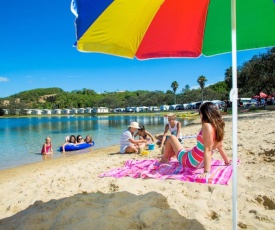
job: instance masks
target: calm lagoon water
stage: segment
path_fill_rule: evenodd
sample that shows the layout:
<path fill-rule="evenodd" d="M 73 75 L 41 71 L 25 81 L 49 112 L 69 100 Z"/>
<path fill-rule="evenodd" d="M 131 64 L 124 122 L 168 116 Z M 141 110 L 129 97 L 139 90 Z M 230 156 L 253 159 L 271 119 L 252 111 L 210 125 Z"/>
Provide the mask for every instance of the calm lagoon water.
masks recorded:
<path fill-rule="evenodd" d="M 0 138 L 1 142 L 0 161 L 0 170 L 31 163 L 42 161 L 43 159 L 40 153 L 43 144 L 46 137 L 50 136 L 52 139 L 54 154 L 53 158 L 62 157 L 62 153 L 57 151 L 64 142 L 65 136 L 73 134 L 76 135 L 80 134 L 84 137 L 89 134 L 92 135 L 95 145 L 92 149 L 97 149 L 119 144 L 121 133 L 125 130 L 132 121 L 136 121 L 140 124 L 144 124 L 146 128 L 153 134 L 164 132 L 164 126 L 167 122 L 167 118 L 163 116 L 157 115 L 155 116 L 57 116 L 41 117 L 7 118 L 0 118 Z M 182 126 L 187 125 L 188 121 L 186 120 L 181 120 Z M 84 152 L 90 151 L 86 149 Z"/>

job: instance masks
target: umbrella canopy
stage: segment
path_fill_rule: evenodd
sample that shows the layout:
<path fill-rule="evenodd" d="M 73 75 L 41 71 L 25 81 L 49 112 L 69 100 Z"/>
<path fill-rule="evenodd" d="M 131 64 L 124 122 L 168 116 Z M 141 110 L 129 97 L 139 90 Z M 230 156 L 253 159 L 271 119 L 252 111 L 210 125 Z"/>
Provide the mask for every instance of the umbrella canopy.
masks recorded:
<path fill-rule="evenodd" d="M 262 98 L 267 98 L 268 96 L 268 95 L 262 92 L 261 91 L 259 95 L 261 99 Z"/>
<path fill-rule="evenodd" d="M 218 0 L 157 0 L 152 1 L 146 0 L 75 0 L 73 3 L 74 11 L 76 15 L 77 47 L 78 51 L 104 53 L 131 58 L 145 59 L 167 57 L 198 57 L 202 54 L 208 56 L 222 53 L 231 52 L 231 13 L 230 0 L 226 0 L 222 1 Z M 236 9 L 237 25 L 238 30 L 237 37 L 237 50 L 243 50 L 262 47 L 275 46 L 274 36 L 275 32 L 275 5 L 274 0 L 261 0 L 245 1 L 237 1 Z"/>

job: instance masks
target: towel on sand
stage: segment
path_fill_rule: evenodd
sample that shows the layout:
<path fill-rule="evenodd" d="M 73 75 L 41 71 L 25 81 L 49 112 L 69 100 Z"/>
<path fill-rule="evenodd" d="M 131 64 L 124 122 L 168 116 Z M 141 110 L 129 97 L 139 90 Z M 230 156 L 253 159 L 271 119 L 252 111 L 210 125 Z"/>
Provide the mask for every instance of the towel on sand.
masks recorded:
<path fill-rule="evenodd" d="M 179 164 L 179 162 L 175 159 L 166 164 L 159 164 L 159 160 L 155 159 L 147 159 L 143 160 L 127 160 L 123 168 L 112 169 L 105 173 L 100 174 L 99 177 L 112 177 L 119 178 L 127 176 L 134 178 L 143 178 L 168 179 L 175 179 L 186 182 L 190 182 L 208 184 L 214 184 L 227 185 L 232 175 L 232 165 L 225 166 L 223 161 L 217 160 L 212 159 L 211 166 L 210 175 L 206 178 L 198 178 L 198 175 L 202 173 L 204 169 L 194 169 L 186 168 Z"/>

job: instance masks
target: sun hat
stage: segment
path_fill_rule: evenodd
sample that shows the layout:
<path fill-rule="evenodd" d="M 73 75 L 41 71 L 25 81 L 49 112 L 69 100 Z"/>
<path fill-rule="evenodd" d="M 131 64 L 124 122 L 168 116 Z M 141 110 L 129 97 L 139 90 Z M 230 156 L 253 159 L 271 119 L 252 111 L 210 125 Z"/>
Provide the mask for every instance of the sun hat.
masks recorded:
<path fill-rule="evenodd" d="M 140 128 L 138 122 L 131 122 L 131 125 L 130 123 L 129 127 L 139 129 Z"/>

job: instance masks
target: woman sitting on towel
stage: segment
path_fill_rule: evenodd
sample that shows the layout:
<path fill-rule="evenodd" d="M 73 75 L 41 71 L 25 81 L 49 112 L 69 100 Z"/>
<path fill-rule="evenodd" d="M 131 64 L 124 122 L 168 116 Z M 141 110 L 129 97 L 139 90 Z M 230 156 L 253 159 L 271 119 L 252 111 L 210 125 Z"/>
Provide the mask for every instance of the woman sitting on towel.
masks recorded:
<path fill-rule="evenodd" d="M 224 150 L 222 143 L 224 136 L 224 128 L 225 124 L 218 109 L 214 103 L 210 102 L 205 102 L 200 106 L 199 111 L 200 116 L 202 125 L 202 129 L 197 136 L 197 145 L 191 149 L 187 150 L 183 149 L 181 144 L 176 136 L 172 136 L 166 141 L 164 153 L 159 163 L 165 163 L 169 162 L 170 158 L 175 156 L 182 165 L 189 168 L 204 168 L 204 172 L 198 177 L 203 178 L 207 177 L 210 173 L 211 163 L 211 159 L 213 152 L 213 150 L 218 149 L 226 165 L 230 164 L 228 157 Z"/>

